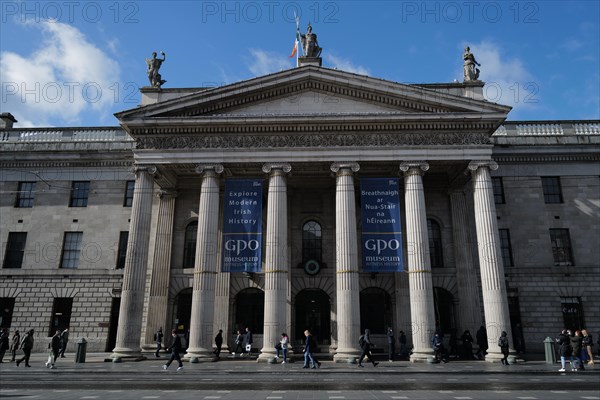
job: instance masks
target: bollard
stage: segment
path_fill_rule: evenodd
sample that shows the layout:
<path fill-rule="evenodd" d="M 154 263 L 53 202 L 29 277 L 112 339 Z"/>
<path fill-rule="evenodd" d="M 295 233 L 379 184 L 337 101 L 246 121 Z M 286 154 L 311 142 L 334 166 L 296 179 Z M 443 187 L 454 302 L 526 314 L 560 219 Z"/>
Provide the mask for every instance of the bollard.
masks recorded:
<path fill-rule="evenodd" d="M 556 362 L 556 356 L 554 346 L 554 341 L 552 338 L 548 337 L 544 340 L 545 357 L 546 363 L 551 364 L 557 363 Z"/>
<path fill-rule="evenodd" d="M 85 363 L 86 353 L 87 341 L 83 338 L 82 338 L 77 341 L 77 346 L 75 358 L 75 362 L 78 363 Z"/>

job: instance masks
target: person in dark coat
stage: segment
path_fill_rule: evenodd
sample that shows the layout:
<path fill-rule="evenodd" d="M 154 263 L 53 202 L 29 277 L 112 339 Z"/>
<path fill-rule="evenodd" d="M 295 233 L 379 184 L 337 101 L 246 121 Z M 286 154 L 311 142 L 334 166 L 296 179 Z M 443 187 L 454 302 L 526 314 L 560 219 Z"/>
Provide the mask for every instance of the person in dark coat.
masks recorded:
<path fill-rule="evenodd" d="M 461 355 L 463 359 L 467 360 L 471 360 L 474 358 L 473 353 L 473 338 L 469 330 L 465 330 L 460 339 L 462 343 L 462 350 Z"/>
<path fill-rule="evenodd" d="M 388 330 L 387 334 L 388 350 L 388 356 L 389 362 L 393 362 L 394 358 L 395 350 L 395 336 L 392 327 L 389 327 Z"/>
<path fill-rule="evenodd" d="M 503 331 L 502 331 L 501 335 L 498 341 L 498 345 L 500 348 L 502 355 L 503 353 L 503 357 L 500 362 L 504 365 L 509 365 L 508 361 L 509 349 L 509 341 L 507 336 L 507 332 Z"/>
<path fill-rule="evenodd" d="M 223 341 L 223 335 L 222 337 L 223 332 L 224 331 L 220 329 L 215 337 L 214 341 L 215 341 L 216 348 L 214 352 L 214 353 L 218 359 L 219 358 Z"/>
<path fill-rule="evenodd" d="M 303 368 L 309 368 L 310 364 L 312 369 L 317 369 L 316 364 L 312 352 L 314 346 L 313 341 L 314 340 L 312 336 L 308 330 L 305 330 L 304 332 L 306 340 L 305 339 L 304 354 L 304 363 Z"/>
<path fill-rule="evenodd" d="M 404 331 L 400 331 L 399 334 L 399 353 L 400 357 L 404 357 L 408 356 L 407 345 L 407 338 Z"/>
<path fill-rule="evenodd" d="M 251 331 L 249 327 L 246 327 L 246 331 L 245 338 L 246 347 L 248 347 L 249 344 L 250 346 L 248 351 L 247 349 L 247 355 L 250 356 L 251 354 L 251 350 L 253 342 L 253 336 Z"/>
<path fill-rule="evenodd" d="M 370 330 L 366 328 L 364 333 L 359 340 L 359 344 L 362 350 L 362 352 L 358 362 L 358 367 L 363 367 L 362 362 L 365 357 L 368 357 L 372 363 L 374 367 L 378 365 L 378 363 L 374 361 L 374 359 L 370 351 L 371 347 L 374 346 L 370 340 Z"/>
<path fill-rule="evenodd" d="M 9 342 L 9 332 L 7 328 L 3 328 L 0 334 L 0 363 L 3 363 L 3 358 L 6 352 L 10 347 Z"/>
<path fill-rule="evenodd" d="M 162 344 L 164 335 L 162 329 L 162 327 L 160 327 L 155 334 L 154 337 L 156 344 L 155 358 L 159 358 L 160 357 L 159 353 L 162 347 Z"/>
<path fill-rule="evenodd" d="M 434 352 L 434 356 L 437 362 L 442 361 L 445 363 L 449 362 L 448 361 L 447 356 L 444 347 L 443 342 L 443 338 L 440 333 L 436 331 L 433 337 L 432 338 L 432 348 Z"/>
<path fill-rule="evenodd" d="M 478 330 L 476 334 L 476 339 L 478 347 L 478 352 L 476 353 L 476 357 L 480 359 L 484 359 L 486 354 L 487 354 L 488 345 L 488 341 L 486 328 L 482 325 Z"/>
<path fill-rule="evenodd" d="M 585 370 L 581 357 L 582 343 L 582 336 L 581 331 L 577 330 L 574 335 L 570 335 L 570 342 L 572 349 L 571 362 L 572 370 L 575 371 L 581 370 Z"/>
<path fill-rule="evenodd" d="M 57 330 L 52 338 L 51 342 L 49 345 L 50 350 L 52 354 L 49 360 L 45 365 L 51 369 L 55 369 L 55 363 L 60 354 L 62 348 L 61 337 L 61 331 Z"/>
<path fill-rule="evenodd" d="M 15 361 L 17 368 L 21 362 L 25 361 L 25 367 L 32 367 L 29 363 L 31 352 L 33 348 L 34 344 L 34 330 L 30 329 L 25 335 L 21 341 L 20 348 L 24 351 L 24 356 L 20 359 Z"/>
<path fill-rule="evenodd" d="M 561 364 L 561 369 L 559 369 L 559 372 L 565 372 L 566 362 L 567 357 L 571 357 L 572 353 L 572 349 L 570 344 L 570 340 L 568 335 L 568 331 L 563 329 L 559 336 L 555 340 L 555 341 L 559 347 L 558 351 L 559 353 Z"/>
<path fill-rule="evenodd" d="M 13 334 L 12 340 L 11 351 L 11 362 L 14 362 L 16 358 L 16 353 L 19 348 L 20 344 L 20 334 L 19 330 L 15 330 Z"/>
<path fill-rule="evenodd" d="M 242 355 L 244 350 L 243 349 L 243 339 L 244 341 L 242 334 L 240 330 L 238 330 L 237 333 L 235 341 L 235 345 L 236 345 L 234 352 L 233 353 L 234 357 L 238 351 L 239 350 L 240 355 Z"/>
<path fill-rule="evenodd" d="M 60 341 L 60 356 L 61 358 L 65 358 L 64 354 L 66 350 L 69 339 L 69 329 L 67 328 L 65 329 L 64 329 L 60 335 L 59 339 Z"/>
<path fill-rule="evenodd" d="M 177 335 L 177 332 L 174 328 L 172 331 L 172 340 L 170 348 L 171 352 L 171 356 L 169 360 L 163 367 L 164 370 L 167 370 L 170 365 L 174 360 L 178 360 L 178 366 L 177 371 L 183 370 L 183 364 L 180 355 L 181 350 L 182 352 L 182 346 L 181 339 L 179 335 Z"/>

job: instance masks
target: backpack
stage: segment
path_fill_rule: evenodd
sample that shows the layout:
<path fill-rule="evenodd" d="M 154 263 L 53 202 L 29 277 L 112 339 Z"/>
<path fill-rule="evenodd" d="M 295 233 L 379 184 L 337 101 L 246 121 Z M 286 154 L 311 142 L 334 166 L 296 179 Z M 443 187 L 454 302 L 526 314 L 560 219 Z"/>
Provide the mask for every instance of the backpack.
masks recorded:
<path fill-rule="evenodd" d="M 358 342 L 360 347 L 363 348 L 364 348 L 364 347 L 366 343 L 366 339 L 365 341 L 364 335 L 361 335 Z"/>

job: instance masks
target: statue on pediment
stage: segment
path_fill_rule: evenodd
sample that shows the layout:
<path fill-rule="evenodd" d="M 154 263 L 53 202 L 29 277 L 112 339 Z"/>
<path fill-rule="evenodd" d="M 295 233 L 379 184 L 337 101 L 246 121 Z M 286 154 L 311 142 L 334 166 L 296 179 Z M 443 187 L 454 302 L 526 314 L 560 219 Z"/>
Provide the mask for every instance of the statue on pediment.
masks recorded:
<path fill-rule="evenodd" d="M 316 34 L 312 33 L 312 28 L 309 21 L 306 34 L 300 34 L 304 57 L 310 57 L 315 58 L 320 57 L 322 51 L 322 47 L 319 47 Z"/>
<path fill-rule="evenodd" d="M 152 53 L 152 59 L 146 59 L 147 67 L 148 65 L 147 72 L 148 78 L 151 86 L 155 88 L 159 88 L 167 81 L 162 79 L 161 74 L 158 72 L 162 64 L 166 59 L 165 53 L 161 51 L 162 59 L 157 58 L 157 53 L 155 52 Z"/>
<path fill-rule="evenodd" d="M 475 66 L 482 66 L 475 60 L 475 56 L 470 52 L 470 48 L 466 47 L 463 55 L 464 65 L 464 82 L 473 81 L 478 81 L 480 70 Z"/>

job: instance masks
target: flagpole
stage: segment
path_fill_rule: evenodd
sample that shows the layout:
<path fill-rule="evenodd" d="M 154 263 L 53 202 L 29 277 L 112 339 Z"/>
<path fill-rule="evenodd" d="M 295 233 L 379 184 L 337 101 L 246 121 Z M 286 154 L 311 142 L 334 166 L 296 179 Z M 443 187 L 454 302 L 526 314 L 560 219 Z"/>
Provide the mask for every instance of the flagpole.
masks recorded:
<path fill-rule="evenodd" d="M 296 68 L 300 67 L 299 66 L 299 51 L 298 47 L 300 46 L 299 39 L 299 18 L 294 11 L 295 16 L 297 29 L 296 36 L 296 45 L 297 49 L 296 54 Z"/>

